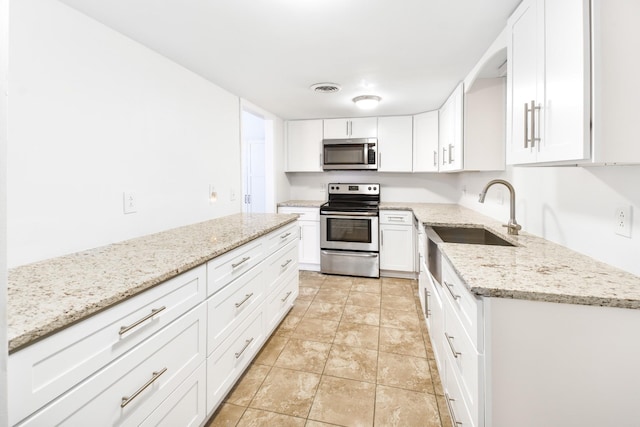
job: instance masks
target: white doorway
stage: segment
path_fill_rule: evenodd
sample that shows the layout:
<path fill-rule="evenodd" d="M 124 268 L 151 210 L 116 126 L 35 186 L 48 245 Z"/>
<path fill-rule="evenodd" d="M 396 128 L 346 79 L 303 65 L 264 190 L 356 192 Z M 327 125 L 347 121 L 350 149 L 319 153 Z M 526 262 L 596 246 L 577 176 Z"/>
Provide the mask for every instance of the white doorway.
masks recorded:
<path fill-rule="evenodd" d="M 242 209 L 243 213 L 260 213 L 269 212 L 270 203 L 267 188 L 269 183 L 268 176 L 268 146 L 271 139 L 270 130 L 270 123 L 261 116 L 243 108 L 241 117 L 243 180 L 243 188 Z"/>

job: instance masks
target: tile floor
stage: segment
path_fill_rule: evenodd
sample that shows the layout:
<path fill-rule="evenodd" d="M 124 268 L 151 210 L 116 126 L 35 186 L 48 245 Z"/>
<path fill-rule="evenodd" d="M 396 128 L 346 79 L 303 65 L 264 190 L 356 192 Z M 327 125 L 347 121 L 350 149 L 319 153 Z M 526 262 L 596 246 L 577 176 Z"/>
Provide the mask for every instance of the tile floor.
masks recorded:
<path fill-rule="evenodd" d="M 300 294 L 294 306 L 209 422 L 208 427 L 229 426 L 302 426 L 311 427 L 334 426 L 355 426 L 452 427 L 418 299 L 416 281 L 390 278 L 372 279 L 332 276 L 302 271 L 300 275 Z"/>

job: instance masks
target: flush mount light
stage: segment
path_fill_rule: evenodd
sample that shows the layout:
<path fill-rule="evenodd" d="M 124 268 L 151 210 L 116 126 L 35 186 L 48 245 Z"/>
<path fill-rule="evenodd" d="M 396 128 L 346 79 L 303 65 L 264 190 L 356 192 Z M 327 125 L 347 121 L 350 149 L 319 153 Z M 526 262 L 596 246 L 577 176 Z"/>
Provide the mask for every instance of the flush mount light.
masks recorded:
<path fill-rule="evenodd" d="M 332 83 L 327 82 L 323 83 L 317 83 L 310 86 L 310 89 L 315 92 L 326 93 L 333 93 L 337 92 L 341 90 L 341 86 L 335 83 Z"/>
<path fill-rule="evenodd" d="M 373 95 L 363 95 L 355 97 L 352 101 L 360 108 L 363 109 L 372 109 L 376 107 L 381 100 L 381 97 Z"/>

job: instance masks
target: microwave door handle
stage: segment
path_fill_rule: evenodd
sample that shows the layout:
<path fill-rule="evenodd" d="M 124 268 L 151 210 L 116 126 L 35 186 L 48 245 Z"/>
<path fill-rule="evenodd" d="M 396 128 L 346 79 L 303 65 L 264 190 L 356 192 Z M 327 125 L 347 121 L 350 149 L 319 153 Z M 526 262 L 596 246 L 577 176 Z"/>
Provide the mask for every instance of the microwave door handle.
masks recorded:
<path fill-rule="evenodd" d="M 369 164 L 368 163 L 368 144 L 364 143 L 366 144 L 363 144 L 363 151 L 364 149 L 363 156 L 363 165 Z"/>

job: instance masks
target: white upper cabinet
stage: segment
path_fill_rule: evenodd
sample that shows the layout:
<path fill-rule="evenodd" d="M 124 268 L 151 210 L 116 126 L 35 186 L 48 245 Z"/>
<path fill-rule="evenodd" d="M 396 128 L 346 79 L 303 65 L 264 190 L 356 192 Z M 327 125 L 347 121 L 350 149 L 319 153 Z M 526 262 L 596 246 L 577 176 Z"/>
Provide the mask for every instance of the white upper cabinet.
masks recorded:
<path fill-rule="evenodd" d="M 413 172 L 438 172 L 438 115 L 438 110 L 415 115 L 413 118 Z"/>
<path fill-rule="evenodd" d="M 322 152 L 323 124 L 323 120 L 296 120 L 287 122 L 286 144 L 287 150 L 287 172 L 322 172 Z"/>
<path fill-rule="evenodd" d="M 448 172 L 453 171 L 458 171 L 463 170 L 463 85 L 461 82 L 446 101 L 439 111 L 439 170 Z"/>
<path fill-rule="evenodd" d="M 412 166 L 413 126 L 413 118 L 410 116 L 398 116 L 394 117 L 382 117 L 378 118 L 378 171 L 387 172 L 412 172 Z"/>
<path fill-rule="evenodd" d="M 569 0 L 558 2 L 546 2 L 542 0 L 525 0 L 508 20 L 508 82 L 507 86 L 508 134 L 507 160 L 508 164 L 517 164 L 580 161 L 590 158 L 590 61 L 589 0 Z"/>
<path fill-rule="evenodd" d="M 370 117 L 368 118 L 357 118 L 335 119 L 328 119 L 324 120 L 324 139 L 364 138 L 374 138 L 378 136 L 377 131 L 377 123 L 378 119 L 375 117 Z"/>

